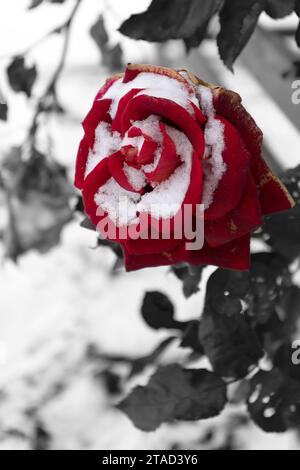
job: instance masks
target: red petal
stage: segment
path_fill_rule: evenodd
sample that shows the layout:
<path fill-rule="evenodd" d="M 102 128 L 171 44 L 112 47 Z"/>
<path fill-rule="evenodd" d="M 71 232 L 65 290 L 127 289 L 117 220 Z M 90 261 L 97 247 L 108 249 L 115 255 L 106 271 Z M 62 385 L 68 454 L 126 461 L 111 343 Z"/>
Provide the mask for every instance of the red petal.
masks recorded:
<path fill-rule="evenodd" d="M 141 91 L 143 90 L 141 89 L 131 89 L 128 93 L 121 98 L 119 102 L 116 115 L 112 123 L 112 131 L 116 131 L 121 132 L 122 120 L 123 113 L 126 108 L 128 104 L 135 95 Z"/>
<path fill-rule="evenodd" d="M 259 192 L 259 197 L 261 206 L 262 214 L 266 215 L 290 209 L 294 207 L 295 203 L 285 186 L 281 182 L 273 173 L 269 168 L 264 160 L 261 158 L 253 162 L 251 169 L 253 175 Z"/>
<path fill-rule="evenodd" d="M 95 136 L 95 130 L 101 121 L 110 123 L 111 119 L 108 113 L 109 107 L 110 109 L 111 100 L 105 99 L 104 100 L 94 101 L 93 105 L 91 109 L 85 118 L 82 124 L 85 134 L 85 136 L 91 148 L 94 146 Z"/>
<path fill-rule="evenodd" d="M 128 191 L 139 193 L 143 192 L 141 191 L 143 190 L 137 190 L 131 185 L 125 172 L 123 167 L 124 165 L 124 158 L 121 152 L 117 152 L 113 154 L 108 158 L 108 167 L 111 174 L 118 184 L 123 188 Z"/>
<path fill-rule="evenodd" d="M 213 201 L 209 207 L 205 212 L 205 219 L 207 220 L 218 219 L 222 217 L 234 208 L 238 203 L 243 193 L 245 186 L 249 168 L 250 156 L 236 128 L 227 121 L 219 116 L 217 117 L 224 125 L 225 148 L 223 152 L 223 160 L 227 167 L 225 172 L 218 184 L 213 196 Z"/>
<path fill-rule="evenodd" d="M 257 190 L 252 176 L 249 174 L 248 179 L 243 196 L 238 205 L 233 211 L 225 215 L 223 218 L 205 222 L 205 238 L 211 247 L 215 247 L 229 242 L 252 232 L 262 224 L 261 212 L 260 207 Z"/>
<path fill-rule="evenodd" d="M 216 248 L 212 248 L 206 242 L 202 249 L 198 251 L 186 251 L 186 261 L 193 265 L 214 265 L 222 268 L 243 271 L 248 270 L 250 266 L 250 236 L 247 235 L 238 239 Z"/>
<path fill-rule="evenodd" d="M 217 87 L 212 90 L 214 95 L 214 105 L 217 113 L 224 117 L 236 127 L 252 156 L 260 158 L 263 136 L 262 132 L 254 120 L 241 103 L 241 97 L 236 93 L 224 89 L 220 87 Z"/>
<path fill-rule="evenodd" d="M 133 255 L 158 254 L 170 251 L 183 242 L 179 240 L 170 239 L 172 240 L 160 239 L 145 239 L 139 238 L 135 240 L 128 240 L 126 243 L 126 248 L 129 254 Z"/>
<path fill-rule="evenodd" d="M 158 163 L 154 171 L 145 173 L 149 182 L 155 182 L 159 183 L 167 179 L 181 163 L 181 161 L 177 154 L 175 145 L 173 141 L 166 131 L 165 125 L 161 122 L 160 126 L 163 136 L 162 152 Z"/>
<path fill-rule="evenodd" d="M 124 257 L 126 271 L 132 271 L 140 269 L 152 267 L 165 266 L 179 263 L 184 261 L 184 249 L 180 246 L 176 247 L 175 249 L 168 252 L 164 252 L 155 254 L 144 254 L 142 255 L 130 254 L 126 247 L 126 244 L 122 246 Z"/>
<path fill-rule="evenodd" d="M 157 143 L 149 137 L 148 136 L 144 136 L 144 142 L 140 151 L 138 155 L 138 162 L 140 165 L 149 164 L 153 162 L 154 158 L 154 153 L 157 148 Z"/>
<path fill-rule="evenodd" d="M 181 106 L 171 100 L 144 95 L 139 95 L 131 100 L 124 112 L 122 120 L 122 132 L 125 133 L 131 125 L 131 121 L 146 119 L 149 115 L 154 114 L 159 115 L 173 123 L 182 130 L 183 130 L 193 145 L 195 150 L 201 159 L 203 155 L 205 147 L 204 136 L 200 127 L 188 112 Z"/>
<path fill-rule="evenodd" d="M 111 176 L 108 166 L 108 158 L 101 160 L 92 172 L 88 174 L 85 180 L 82 191 L 83 201 L 84 202 L 85 212 L 88 216 L 93 224 L 96 226 L 97 224 L 103 217 L 97 216 L 96 214 L 98 206 L 95 201 L 95 195 L 98 191 L 100 187 L 104 185 Z"/>
<path fill-rule="evenodd" d="M 84 183 L 84 177 L 86 168 L 86 164 L 88 155 L 90 149 L 86 138 L 84 137 L 83 137 L 80 143 L 77 155 L 75 174 L 74 184 L 78 189 L 82 189 L 82 187 Z"/>
<path fill-rule="evenodd" d="M 105 83 L 101 89 L 100 89 L 95 98 L 95 102 L 97 100 L 100 100 L 105 94 L 108 90 L 113 84 L 115 82 L 123 77 L 124 77 L 124 73 L 118 73 L 120 74 L 116 74 L 106 80 Z"/>
<path fill-rule="evenodd" d="M 192 102 L 189 104 L 191 104 L 195 114 L 196 120 L 202 128 L 204 126 L 207 121 L 207 119 L 200 109 Z"/>

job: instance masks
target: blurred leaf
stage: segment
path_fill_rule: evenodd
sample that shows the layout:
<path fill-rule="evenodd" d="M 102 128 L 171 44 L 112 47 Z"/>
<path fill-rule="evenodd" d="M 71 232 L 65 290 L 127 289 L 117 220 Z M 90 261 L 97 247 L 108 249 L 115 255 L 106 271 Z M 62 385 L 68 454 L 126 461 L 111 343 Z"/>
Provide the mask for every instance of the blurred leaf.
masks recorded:
<path fill-rule="evenodd" d="M 93 25 L 91 26 L 90 31 L 91 36 L 100 50 L 101 52 L 103 48 L 108 42 L 109 40 L 108 34 L 105 27 L 103 15 L 101 14 Z"/>
<path fill-rule="evenodd" d="M 106 67 L 111 71 L 117 71 L 123 69 L 123 53 L 122 46 L 118 43 L 112 47 L 108 45 L 109 40 L 109 36 L 105 26 L 103 15 L 101 14 L 93 25 L 90 29 L 90 33 L 98 48 L 101 54 L 102 64 Z"/>
<path fill-rule="evenodd" d="M 142 39 L 153 42 L 154 41 L 162 42 L 171 39 L 183 39 L 187 41 L 187 44 L 199 44 L 203 36 L 203 31 L 207 26 L 210 19 L 220 8 L 224 0 L 152 0 L 148 10 L 142 13 L 133 15 L 123 23 L 119 29 L 121 33 L 135 39 Z"/>
<path fill-rule="evenodd" d="M 220 56 L 226 66 L 231 70 L 233 70 L 233 64 L 244 48 L 255 29 L 260 15 L 264 8 L 264 2 L 261 0 L 243 0 L 242 2 L 239 0 L 226 0 L 225 4 L 220 13 L 220 23 L 221 29 L 217 39 Z"/>
<path fill-rule="evenodd" d="M 221 412 L 225 405 L 227 400 L 226 395 L 226 386 L 222 380 L 214 374 L 206 370 L 200 369 L 183 369 L 177 363 L 160 367 L 151 378 L 146 387 L 139 386 L 134 389 L 129 396 L 118 405 L 119 409 L 126 413 L 136 427 L 144 431 L 155 431 L 162 423 L 180 420 L 193 420 L 206 419 L 217 415 Z"/>
<path fill-rule="evenodd" d="M 267 0 L 265 10 L 268 15 L 276 19 L 283 18 L 293 13 L 295 6 L 295 0 Z"/>
<path fill-rule="evenodd" d="M 8 67 L 7 72 L 9 83 L 13 90 L 17 92 L 23 92 L 29 97 L 31 96 L 31 92 L 32 88 L 37 76 L 37 71 L 35 66 L 29 67 L 26 66 L 24 57 L 21 56 L 14 58 Z"/>
<path fill-rule="evenodd" d="M 250 391 L 248 399 L 248 410 L 253 421 L 262 429 L 266 432 L 285 432 L 291 426 L 300 424 L 300 383 L 291 380 L 287 380 L 277 368 L 269 372 L 261 371 L 254 376 L 250 381 Z"/>
<path fill-rule="evenodd" d="M 300 46 L 300 22 L 297 30 L 296 33 L 296 42 L 299 48 Z M 300 0 L 296 0 L 295 11 L 299 18 L 300 18 Z"/>
<path fill-rule="evenodd" d="M 42 4 L 44 0 L 31 0 L 31 2 L 28 8 L 31 9 L 35 8 L 41 4 L 41 2 Z"/>
<path fill-rule="evenodd" d="M 35 0 L 31 0 L 31 3 L 28 8 L 31 9 L 38 7 L 41 3 L 42 4 L 45 0 Z M 46 0 L 47 1 L 50 3 L 54 3 L 61 4 L 65 2 L 67 0 Z"/>
<path fill-rule="evenodd" d="M 31 437 L 31 449 L 34 450 L 49 450 L 50 445 L 52 437 L 49 431 L 48 431 L 43 423 L 39 421 L 38 420 L 34 427 L 32 439 Z"/>
<path fill-rule="evenodd" d="M 97 244 L 98 246 L 107 247 L 113 251 L 113 252 L 117 257 L 118 258 L 123 258 L 123 253 L 119 243 L 113 242 L 112 242 L 109 240 L 98 237 L 97 242 Z"/>
<path fill-rule="evenodd" d="M 7 120 L 8 107 L 5 99 L 0 89 L 0 120 L 5 121 Z"/>
<path fill-rule="evenodd" d="M 106 369 L 100 373 L 99 376 L 104 382 L 104 385 L 106 390 L 109 395 L 118 395 L 120 394 L 122 390 L 121 383 L 121 377 L 108 369 Z M 97 377 L 98 379 L 98 373 L 97 375 L 96 379 Z"/>
<path fill-rule="evenodd" d="M 146 292 L 144 297 L 141 309 L 141 314 L 147 325 L 154 329 L 166 328 L 169 329 L 178 329 L 178 327 L 181 327 L 181 323 L 174 319 L 175 310 L 173 304 L 166 295 L 160 292 L 156 291 Z"/>
<path fill-rule="evenodd" d="M 188 298 L 199 291 L 199 284 L 201 280 L 202 274 L 204 267 L 202 266 L 184 266 L 176 265 L 171 267 L 171 270 L 177 278 L 181 280 L 183 284 L 183 292 L 185 297 Z"/>
<path fill-rule="evenodd" d="M 22 162 L 20 149 L 13 149 L 2 162 L 1 174 L 8 203 L 9 222 L 4 231 L 4 240 L 7 256 L 14 259 L 23 253 L 31 249 L 36 249 L 43 253 L 58 244 L 63 227 L 72 219 L 72 212 L 69 202 L 74 193 L 71 185 L 66 178 L 65 168 L 53 161 L 49 161 L 46 156 L 34 150 L 29 160 Z"/>
<path fill-rule="evenodd" d="M 263 352 L 255 332 L 247 323 L 241 314 L 236 314 L 230 317 L 214 310 L 211 304 L 207 301 L 200 324 L 200 341 L 203 346 L 205 353 L 210 361 L 215 372 L 222 377 L 231 378 L 244 378 L 258 362 L 263 355 Z"/>
<path fill-rule="evenodd" d="M 104 47 L 102 51 L 102 64 L 106 67 L 112 72 L 121 70 L 123 67 L 123 51 L 122 47 L 119 43 L 112 47 Z"/>

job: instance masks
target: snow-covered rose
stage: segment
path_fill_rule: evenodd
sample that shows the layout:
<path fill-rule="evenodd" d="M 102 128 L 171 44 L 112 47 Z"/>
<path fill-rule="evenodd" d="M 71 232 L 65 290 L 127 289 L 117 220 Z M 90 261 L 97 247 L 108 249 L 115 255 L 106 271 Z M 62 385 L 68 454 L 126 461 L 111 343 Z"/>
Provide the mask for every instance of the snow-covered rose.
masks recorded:
<path fill-rule="evenodd" d="M 82 192 L 86 213 L 93 224 L 103 230 L 105 236 L 122 244 L 127 270 L 186 262 L 193 264 L 211 264 L 226 268 L 245 270 L 249 268 L 250 234 L 262 224 L 262 216 L 291 208 L 293 201 L 286 189 L 268 167 L 261 156 L 262 133 L 241 103 L 241 99 L 237 94 L 206 83 L 187 71 L 146 65 L 129 64 L 124 74 L 119 74 L 108 79 L 95 98 L 92 108 L 83 122 L 84 136 L 80 144 L 77 158 L 75 184 Z M 196 251 L 187 249 L 184 235 L 179 239 L 174 234 L 177 214 L 187 205 L 192 205 L 193 211 L 189 217 L 195 218 L 197 204 L 204 204 L 204 246 Z M 141 233 L 154 225 L 159 233 L 157 237 L 131 237 L 132 228 Z M 162 221 L 170 221 L 171 233 L 167 240 L 162 229 Z M 116 230 L 108 232 L 101 223 L 105 220 Z M 148 223 L 147 228 L 141 225 L 146 219 Z M 123 203 L 125 210 L 119 210 Z"/>

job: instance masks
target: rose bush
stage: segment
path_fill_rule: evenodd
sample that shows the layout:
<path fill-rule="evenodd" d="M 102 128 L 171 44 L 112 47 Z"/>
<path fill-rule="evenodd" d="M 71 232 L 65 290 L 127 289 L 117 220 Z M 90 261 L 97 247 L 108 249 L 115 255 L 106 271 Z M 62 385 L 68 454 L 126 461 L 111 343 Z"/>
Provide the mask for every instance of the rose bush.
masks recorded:
<path fill-rule="evenodd" d="M 293 201 L 287 190 L 269 168 L 262 157 L 262 132 L 242 105 L 240 96 L 235 93 L 204 82 L 188 71 L 145 65 L 129 64 L 124 74 L 118 74 L 108 79 L 97 95 L 90 111 L 83 122 L 84 136 L 80 144 L 76 164 L 75 186 L 82 191 L 85 212 L 91 221 L 107 238 L 121 243 L 124 253 L 126 269 L 131 270 L 153 266 L 176 264 L 183 261 L 192 264 L 211 264 L 230 269 L 245 270 L 249 269 L 250 239 L 251 233 L 260 226 L 264 215 L 289 209 L 293 206 Z M 191 206 L 190 222 L 195 222 L 199 203 L 204 205 L 204 246 L 196 251 L 187 249 L 185 233 L 180 239 L 174 235 L 179 224 L 187 221 L 178 217 L 187 205 Z M 169 221 L 170 231 L 167 238 L 163 226 L 164 221 Z"/>

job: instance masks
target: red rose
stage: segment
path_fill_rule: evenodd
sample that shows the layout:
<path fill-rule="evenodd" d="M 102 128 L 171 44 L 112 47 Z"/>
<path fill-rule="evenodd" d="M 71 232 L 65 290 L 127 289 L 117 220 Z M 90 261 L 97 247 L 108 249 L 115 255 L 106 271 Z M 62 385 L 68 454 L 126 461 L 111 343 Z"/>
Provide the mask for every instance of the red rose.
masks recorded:
<path fill-rule="evenodd" d="M 185 261 L 191 264 L 211 264 L 226 268 L 245 270 L 249 269 L 250 234 L 262 224 L 262 216 L 293 207 L 293 201 L 286 189 L 268 167 L 261 156 L 262 133 L 242 105 L 239 95 L 204 82 L 185 70 L 177 71 L 168 68 L 129 64 L 125 73 L 109 78 L 96 96 L 91 110 L 83 122 L 84 134 L 77 156 L 75 186 L 82 191 L 85 210 L 92 223 L 109 239 L 121 243 L 125 257 L 126 270 L 132 270 L 146 267 L 173 264 Z M 190 221 L 195 223 L 198 204 L 204 204 L 204 246 L 197 250 L 187 249 L 185 233 L 180 239 L 174 235 L 178 224 L 177 214 L 187 206 L 191 206 Z M 163 229 L 163 224 L 167 219 L 172 230 L 167 237 Z M 126 203 L 126 210 L 120 209 L 120 200 Z M 144 235 L 137 237 L 130 236 L 135 232 Z M 151 236 L 153 227 L 156 236 Z"/>

